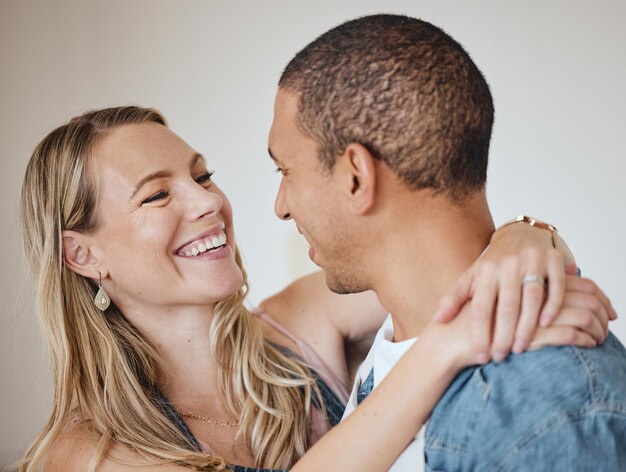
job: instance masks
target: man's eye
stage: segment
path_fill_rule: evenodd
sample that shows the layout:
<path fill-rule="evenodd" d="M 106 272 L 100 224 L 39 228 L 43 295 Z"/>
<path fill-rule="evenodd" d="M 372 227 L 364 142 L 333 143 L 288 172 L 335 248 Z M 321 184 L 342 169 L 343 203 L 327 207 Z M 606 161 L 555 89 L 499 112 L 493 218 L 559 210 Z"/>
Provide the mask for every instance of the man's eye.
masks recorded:
<path fill-rule="evenodd" d="M 142 201 L 142 204 L 150 203 L 155 201 L 160 200 L 169 196 L 168 192 L 162 190 L 154 194 L 146 199 Z"/>
<path fill-rule="evenodd" d="M 214 171 L 210 171 L 200 175 L 195 179 L 197 183 L 202 184 L 206 182 L 211 180 L 211 178 L 214 173 Z"/>

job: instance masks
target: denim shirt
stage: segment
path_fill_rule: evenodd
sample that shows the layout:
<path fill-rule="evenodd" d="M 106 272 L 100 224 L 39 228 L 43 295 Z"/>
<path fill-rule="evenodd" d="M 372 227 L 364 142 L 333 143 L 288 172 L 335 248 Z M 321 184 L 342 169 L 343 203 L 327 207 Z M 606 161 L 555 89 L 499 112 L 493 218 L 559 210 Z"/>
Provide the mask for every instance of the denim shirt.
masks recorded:
<path fill-rule="evenodd" d="M 454 380 L 432 412 L 426 431 L 425 459 L 427 471 L 591 471 L 595 472 L 626 471 L 626 349 L 612 334 L 602 346 L 592 349 L 571 347 L 552 347 L 511 356 L 506 361 L 466 369 Z"/>

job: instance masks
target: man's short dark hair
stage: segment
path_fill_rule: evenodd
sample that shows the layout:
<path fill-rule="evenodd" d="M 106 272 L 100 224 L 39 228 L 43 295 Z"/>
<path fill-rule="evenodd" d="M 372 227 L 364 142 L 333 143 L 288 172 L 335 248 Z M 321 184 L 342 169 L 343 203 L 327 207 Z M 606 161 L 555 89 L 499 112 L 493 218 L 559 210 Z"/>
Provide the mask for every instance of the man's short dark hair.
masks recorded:
<path fill-rule="evenodd" d="M 425 21 L 398 15 L 372 15 L 346 22 L 326 32 L 299 52 L 288 64 L 279 81 L 279 88 L 299 94 L 298 125 L 303 132 L 318 142 L 320 161 L 326 169 L 332 170 L 336 160 L 350 143 L 360 143 L 381 159 L 413 189 L 430 189 L 458 201 L 471 193 L 484 187 L 493 118 L 493 103 L 489 88 L 482 74 L 461 45 L 440 29 Z"/>

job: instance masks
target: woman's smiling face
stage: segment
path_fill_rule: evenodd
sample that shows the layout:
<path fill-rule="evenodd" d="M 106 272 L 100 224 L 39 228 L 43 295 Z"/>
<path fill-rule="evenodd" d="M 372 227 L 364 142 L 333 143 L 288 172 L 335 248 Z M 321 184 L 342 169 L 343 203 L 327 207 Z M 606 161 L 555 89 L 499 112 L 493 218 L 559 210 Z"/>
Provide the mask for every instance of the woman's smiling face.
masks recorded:
<path fill-rule="evenodd" d="M 177 308 L 212 304 L 234 293 L 242 286 L 243 276 L 235 260 L 235 247 L 231 207 L 226 197 L 212 180 L 203 157 L 167 127 L 153 122 L 115 127 L 95 146 L 91 168 L 95 175 L 99 191 L 97 207 L 99 226 L 90 236 L 91 250 L 108 276 L 104 286 L 121 310 L 153 308 L 172 310 Z"/>

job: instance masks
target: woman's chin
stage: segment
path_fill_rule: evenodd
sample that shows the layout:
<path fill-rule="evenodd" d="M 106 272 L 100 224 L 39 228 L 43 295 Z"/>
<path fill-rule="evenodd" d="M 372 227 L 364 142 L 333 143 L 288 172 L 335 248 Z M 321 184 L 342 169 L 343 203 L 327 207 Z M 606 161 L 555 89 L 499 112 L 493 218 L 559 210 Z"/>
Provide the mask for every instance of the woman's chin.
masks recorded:
<path fill-rule="evenodd" d="M 243 275 L 240 269 L 237 267 L 228 273 L 223 274 L 218 280 L 214 280 L 207 288 L 207 292 L 212 294 L 211 298 L 217 301 L 221 301 L 237 293 L 243 286 L 244 280 Z"/>

